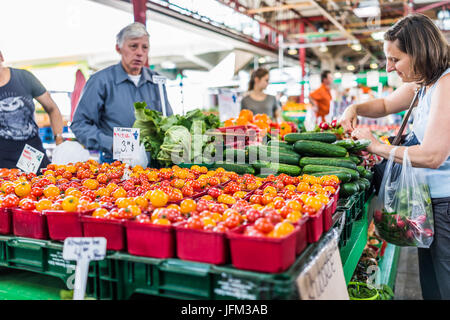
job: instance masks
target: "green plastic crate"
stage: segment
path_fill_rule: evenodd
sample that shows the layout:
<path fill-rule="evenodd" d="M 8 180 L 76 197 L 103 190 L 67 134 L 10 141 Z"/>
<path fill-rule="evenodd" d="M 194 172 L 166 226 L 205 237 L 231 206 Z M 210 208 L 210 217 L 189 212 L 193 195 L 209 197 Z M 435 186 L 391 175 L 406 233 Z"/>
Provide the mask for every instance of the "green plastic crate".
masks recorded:
<path fill-rule="evenodd" d="M 99 279 L 110 283 L 112 288 L 117 289 L 116 294 L 117 299 L 132 299 L 136 294 L 176 299 L 227 300 L 235 299 L 256 300 L 298 299 L 298 291 L 296 285 L 296 279 L 308 256 L 308 252 L 313 249 L 315 245 L 309 245 L 288 270 L 281 274 L 260 273 L 236 269 L 232 265 L 217 266 L 210 264 L 174 259 L 158 259 L 134 256 L 124 253 L 115 253 L 107 257 L 106 264 L 102 262 L 103 268 L 99 268 L 100 274 Z M 101 293 L 100 298 L 104 299 L 109 298 Z M 100 291 L 104 288 L 104 284 L 100 284 Z"/>
<path fill-rule="evenodd" d="M 65 261 L 62 256 L 63 244 L 45 240 L 40 240 L 28 238 L 23 238 L 11 236 L 0 236 L 0 266 L 7 268 L 29 271 L 57 278 L 61 280 L 67 288 L 70 284 L 74 285 L 74 278 L 76 263 L 75 261 Z M 97 298 L 97 276 L 91 264 L 88 276 L 86 291 L 87 296 Z"/>
<path fill-rule="evenodd" d="M 338 201 L 337 210 L 340 210 L 345 211 L 346 217 L 345 219 L 346 223 L 354 220 L 356 206 L 355 205 L 356 199 L 353 195 L 352 197 L 339 199 Z"/>

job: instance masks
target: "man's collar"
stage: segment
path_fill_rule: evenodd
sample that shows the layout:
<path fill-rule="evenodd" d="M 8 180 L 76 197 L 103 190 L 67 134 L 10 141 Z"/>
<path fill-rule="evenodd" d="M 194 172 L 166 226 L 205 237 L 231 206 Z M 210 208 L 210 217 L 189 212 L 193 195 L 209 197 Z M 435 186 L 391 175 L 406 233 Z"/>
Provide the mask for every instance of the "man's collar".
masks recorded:
<path fill-rule="evenodd" d="M 119 84 L 129 79 L 128 75 L 124 69 L 121 62 L 117 63 L 114 68 L 115 78 L 115 84 Z M 143 67 L 141 74 L 144 81 L 148 81 L 153 83 L 152 74 L 151 70 L 147 67 Z"/>

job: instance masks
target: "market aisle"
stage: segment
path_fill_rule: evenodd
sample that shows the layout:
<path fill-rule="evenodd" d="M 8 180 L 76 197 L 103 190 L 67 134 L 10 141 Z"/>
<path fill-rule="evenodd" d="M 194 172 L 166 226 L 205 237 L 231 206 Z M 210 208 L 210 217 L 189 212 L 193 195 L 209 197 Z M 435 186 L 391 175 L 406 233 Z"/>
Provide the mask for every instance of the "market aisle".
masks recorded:
<path fill-rule="evenodd" d="M 402 247 L 400 253 L 398 268 L 395 286 L 395 300 L 423 300 L 421 293 L 420 283 L 419 276 L 418 259 L 417 248 L 409 247 Z"/>

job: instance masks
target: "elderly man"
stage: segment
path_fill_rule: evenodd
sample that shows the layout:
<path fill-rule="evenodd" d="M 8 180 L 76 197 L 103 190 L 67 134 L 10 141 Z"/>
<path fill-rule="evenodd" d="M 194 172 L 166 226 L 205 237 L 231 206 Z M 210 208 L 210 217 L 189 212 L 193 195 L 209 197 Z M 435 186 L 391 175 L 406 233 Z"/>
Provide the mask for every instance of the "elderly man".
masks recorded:
<path fill-rule="evenodd" d="M 114 127 L 132 127 L 135 121 L 134 106 L 135 102 L 145 101 L 150 108 L 162 112 L 162 105 L 159 88 L 152 77 L 158 74 L 144 66 L 148 58 L 149 46 L 149 35 L 143 24 L 135 22 L 127 26 L 120 31 L 117 36 L 116 50 L 121 56 L 121 62 L 97 72 L 90 77 L 84 88 L 73 118 L 71 128 L 77 139 L 88 149 L 100 150 L 101 154 L 100 161 L 105 162 L 111 162 L 113 149 L 113 133 Z M 167 99 L 167 94 L 164 86 L 164 96 L 167 116 L 174 114 Z"/>

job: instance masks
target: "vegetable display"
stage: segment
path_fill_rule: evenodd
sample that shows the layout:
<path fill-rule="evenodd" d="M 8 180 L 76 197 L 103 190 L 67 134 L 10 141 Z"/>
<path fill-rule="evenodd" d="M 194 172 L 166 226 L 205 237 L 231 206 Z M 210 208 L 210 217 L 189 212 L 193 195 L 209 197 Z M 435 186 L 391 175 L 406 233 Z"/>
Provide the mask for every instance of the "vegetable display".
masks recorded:
<path fill-rule="evenodd" d="M 146 149 L 162 168 L 172 165 L 172 155 L 175 155 L 182 162 L 192 162 L 207 149 L 212 149 L 213 145 L 212 138 L 208 138 L 205 134 L 206 131 L 220 127 L 220 120 L 215 114 L 205 115 L 201 110 L 197 109 L 187 112 L 185 116 L 177 115 L 163 117 L 161 112 L 148 109 L 146 102 L 137 102 L 134 104 L 136 120 L 133 127 L 140 129 L 140 138 Z M 199 148 L 195 145 L 199 143 Z"/>

